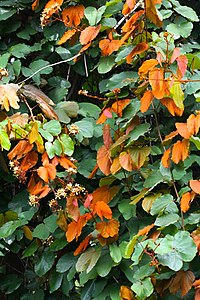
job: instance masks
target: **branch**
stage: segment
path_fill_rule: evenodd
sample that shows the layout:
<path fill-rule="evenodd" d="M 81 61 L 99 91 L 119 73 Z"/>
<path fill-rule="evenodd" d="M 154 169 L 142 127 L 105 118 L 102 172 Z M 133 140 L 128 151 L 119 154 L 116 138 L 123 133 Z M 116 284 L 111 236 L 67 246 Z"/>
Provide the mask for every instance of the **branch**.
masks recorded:
<path fill-rule="evenodd" d="M 69 62 L 77 58 L 82 54 L 79 53 L 70 58 L 65 60 L 59 61 L 55 63 L 54 63 L 44 66 L 38 70 L 34 72 L 34 73 L 24 80 L 18 83 L 19 85 L 22 84 L 30 79 L 38 73 L 47 68 L 51 67 L 64 63 Z"/>

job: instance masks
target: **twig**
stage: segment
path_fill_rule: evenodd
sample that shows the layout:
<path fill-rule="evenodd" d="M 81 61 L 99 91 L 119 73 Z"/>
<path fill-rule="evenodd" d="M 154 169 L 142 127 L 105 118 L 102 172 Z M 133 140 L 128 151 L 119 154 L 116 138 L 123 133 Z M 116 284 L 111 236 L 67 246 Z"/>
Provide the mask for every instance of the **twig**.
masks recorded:
<path fill-rule="evenodd" d="M 85 53 L 83 56 L 84 60 L 84 64 L 86 77 L 88 77 L 88 74 L 87 61 Z"/>
<path fill-rule="evenodd" d="M 64 63 L 69 62 L 77 58 L 82 54 L 79 53 L 74 56 L 70 58 L 65 60 L 59 61 L 55 63 L 50 64 L 43 67 L 36 71 L 31 75 L 29 77 L 18 83 L 19 85 L 22 84 L 30 79 L 38 73 L 43 70 L 47 68 L 51 67 Z"/>
<path fill-rule="evenodd" d="M 139 6 L 143 4 L 143 0 L 140 0 L 128 14 L 124 15 L 124 17 L 122 17 L 114 27 L 114 30 L 118 28 L 130 14 L 134 12 Z"/>

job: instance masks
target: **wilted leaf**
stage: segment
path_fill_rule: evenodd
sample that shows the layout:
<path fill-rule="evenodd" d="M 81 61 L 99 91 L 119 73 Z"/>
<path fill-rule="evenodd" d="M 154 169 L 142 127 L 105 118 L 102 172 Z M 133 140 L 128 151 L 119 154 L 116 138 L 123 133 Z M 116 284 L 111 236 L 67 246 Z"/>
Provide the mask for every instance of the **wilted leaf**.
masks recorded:
<path fill-rule="evenodd" d="M 110 126 L 109 124 L 105 124 L 103 128 L 103 136 L 104 144 L 107 149 L 109 149 L 113 142 L 111 137 L 110 130 Z"/>
<path fill-rule="evenodd" d="M 120 298 L 123 300 L 132 300 L 136 299 L 133 294 L 132 290 L 127 286 L 121 286 L 120 289 Z"/>
<path fill-rule="evenodd" d="M 100 222 L 96 223 L 96 227 L 97 231 L 99 231 L 102 237 L 106 238 L 110 237 L 114 237 L 117 233 L 118 235 L 119 227 L 119 222 L 117 220 L 113 219 L 107 222 Z"/>
<path fill-rule="evenodd" d="M 56 170 L 55 166 L 51 164 L 47 164 L 47 165 L 39 167 L 37 170 L 37 173 L 41 179 L 42 179 L 47 183 L 48 183 L 50 178 L 52 180 L 55 179 L 56 175 Z"/>
<path fill-rule="evenodd" d="M 26 171 L 30 169 L 37 164 L 38 159 L 38 155 L 37 152 L 33 151 L 32 151 L 28 153 L 27 154 L 23 159 L 20 164 L 20 168 L 24 171 Z"/>
<path fill-rule="evenodd" d="M 184 108 L 183 102 L 184 100 L 184 94 L 182 90 L 181 85 L 179 82 L 175 82 L 171 88 L 170 87 L 170 92 L 175 103 L 177 107 L 181 109 L 182 111 Z"/>
<path fill-rule="evenodd" d="M 73 29 L 74 25 L 76 28 L 80 23 L 83 17 L 84 17 L 84 13 L 85 7 L 81 4 L 79 5 L 73 6 L 69 6 L 62 11 L 62 19 L 64 23 L 67 27 L 72 27 Z"/>
<path fill-rule="evenodd" d="M 112 174 L 116 174 L 121 168 L 121 166 L 119 160 L 119 156 L 115 158 L 114 157 L 110 170 Z"/>
<path fill-rule="evenodd" d="M 137 27 L 135 26 L 134 25 L 141 15 L 142 16 L 144 14 L 144 10 L 140 10 L 140 11 L 135 12 L 130 18 L 122 27 L 122 31 L 124 32 L 128 32 L 133 29 Z"/>
<path fill-rule="evenodd" d="M 17 159 L 21 159 L 24 156 L 29 152 L 32 150 L 33 146 L 33 145 L 29 143 L 29 142 L 25 140 L 20 140 L 22 141 L 19 141 L 17 145 L 8 153 L 8 158 L 11 160 L 17 156 Z"/>
<path fill-rule="evenodd" d="M 19 105 L 18 103 L 20 100 L 17 95 L 18 89 L 19 91 L 19 86 L 16 84 L 11 83 L 9 84 L 0 85 L 0 103 L 3 109 L 5 108 L 6 111 L 8 111 L 10 110 L 10 106 L 15 109 L 19 109 Z"/>
<path fill-rule="evenodd" d="M 118 50 L 120 48 L 121 44 L 120 40 L 114 40 L 106 39 L 102 39 L 99 43 L 99 48 L 101 49 L 101 53 L 103 56 L 107 56 L 112 54 L 113 52 Z"/>
<path fill-rule="evenodd" d="M 188 270 L 186 271 L 181 270 L 176 273 L 176 274 L 170 281 L 169 285 L 169 289 L 170 293 L 175 294 L 179 291 L 177 290 L 181 290 L 181 295 L 182 297 L 185 296 L 192 287 L 193 283 L 195 279 L 194 273 Z"/>
<path fill-rule="evenodd" d="M 162 21 L 158 15 L 155 5 L 156 2 L 157 4 L 157 1 L 153 0 L 145 0 L 146 6 L 145 5 L 146 9 L 146 15 L 149 20 L 159 27 L 163 26 L 162 25 Z"/>

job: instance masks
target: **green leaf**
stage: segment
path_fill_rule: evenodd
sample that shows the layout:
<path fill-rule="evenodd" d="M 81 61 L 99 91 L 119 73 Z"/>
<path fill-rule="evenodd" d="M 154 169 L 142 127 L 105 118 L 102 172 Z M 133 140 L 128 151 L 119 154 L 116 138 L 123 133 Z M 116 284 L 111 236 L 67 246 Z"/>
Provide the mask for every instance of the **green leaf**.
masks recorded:
<path fill-rule="evenodd" d="M 17 290 L 19 288 L 23 281 L 23 278 L 21 277 L 19 277 L 15 274 L 9 274 L 7 275 L 2 277 L 1 280 L 1 290 L 5 292 L 5 294 L 10 294 Z"/>
<path fill-rule="evenodd" d="M 187 19 L 191 20 L 189 21 L 198 22 L 199 20 L 199 19 L 195 11 L 190 7 L 186 6 L 180 6 L 182 5 L 175 7 L 174 9 L 177 13 L 181 15 Z"/>
<path fill-rule="evenodd" d="M 108 90 L 112 90 L 111 91 L 117 88 L 121 88 L 132 84 L 137 81 L 138 77 L 138 76 L 137 72 L 129 71 L 125 71 L 118 74 L 115 74 L 108 80 L 106 85 L 106 89 L 101 92 L 103 92 Z"/>
<path fill-rule="evenodd" d="M 101 256 L 96 266 L 96 270 L 99 275 L 99 276 L 104 277 L 108 275 L 112 268 L 114 264 L 112 259 L 111 258 L 109 254 L 104 254 L 106 255 Z"/>
<path fill-rule="evenodd" d="M 120 249 L 117 245 L 116 243 L 113 243 L 109 245 L 110 255 L 114 262 L 118 264 L 118 262 L 119 264 L 122 258 L 121 250 Z"/>
<path fill-rule="evenodd" d="M 39 247 L 39 246 L 36 241 L 35 239 L 24 251 L 22 257 L 23 260 L 24 258 L 32 256 L 36 251 Z"/>
<path fill-rule="evenodd" d="M 181 84 L 177 82 L 176 81 L 170 89 L 170 92 L 173 99 L 177 107 L 181 108 L 179 109 L 184 109 L 183 100 L 184 102 L 184 94 L 181 87 Z"/>
<path fill-rule="evenodd" d="M 154 201 L 150 211 L 151 215 L 154 215 L 162 213 L 165 208 L 166 208 L 168 204 L 173 202 L 173 198 L 172 195 L 168 194 L 164 195 L 163 195 L 159 197 Z"/>
<path fill-rule="evenodd" d="M 89 25 L 92 26 L 96 25 L 98 12 L 96 8 L 91 6 L 89 6 L 84 10 L 84 14 L 87 20 L 89 21 Z"/>
<path fill-rule="evenodd" d="M 45 143 L 45 148 L 47 152 L 49 158 L 52 159 L 55 155 L 55 150 L 52 143 L 48 142 Z"/>
<path fill-rule="evenodd" d="M 128 142 L 127 147 L 134 141 L 136 141 L 140 136 L 144 136 L 145 133 L 149 130 L 150 126 L 150 124 L 146 123 L 142 124 L 141 124 L 137 126 L 129 133 L 130 139 L 129 144 Z"/>
<path fill-rule="evenodd" d="M 198 150 L 200 150 L 200 138 L 199 137 L 195 137 L 193 135 L 190 139 L 191 142 L 195 145 Z"/>
<path fill-rule="evenodd" d="M 133 236 L 132 238 L 128 243 L 125 250 L 125 256 L 126 258 L 130 258 L 132 254 L 134 251 L 134 249 L 138 239 L 138 235 Z"/>
<path fill-rule="evenodd" d="M 164 181 L 164 178 L 160 172 L 161 171 L 159 171 L 155 170 L 157 171 L 152 171 L 145 181 L 144 183 L 144 187 L 147 188 L 152 188 L 156 186 L 158 184 Z"/>
<path fill-rule="evenodd" d="M 51 272 L 49 279 L 50 293 L 52 293 L 60 288 L 62 282 L 63 276 L 63 274 L 57 273 L 55 269 Z"/>
<path fill-rule="evenodd" d="M 130 205 L 129 199 L 123 199 L 123 201 L 122 199 L 118 205 L 118 208 L 124 219 L 127 220 L 131 219 L 134 215 L 135 217 L 136 211 L 136 206 L 132 205 Z"/>
<path fill-rule="evenodd" d="M 54 150 L 56 155 L 59 156 L 62 154 L 62 145 L 59 140 L 56 139 L 53 143 Z"/>
<path fill-rule="evenodd" d="M 25 44 L 19 43 L 21 44 L 17 44 L 11 47 L 10 50 L 11 54 L 16 57 L 18 58 L 22 58 L 29 54 L 31 51 L 31 47 Z"/>
<path fill-rule="evenodd" d="M 92 120 L 88 119 L 84 119 L 82 120 L 74 123 L 74 124 L 79 127 L 79 133 L 82 134 L 83 137 L 88 138 L 92 138 L 94 134 L 94 126 Z"/>
<path fill-rule="evenodd" d="M 1 7 L 0 10 L 0 21 L 6 20 L 12 16 L 16 13 L 16 10 L 9 8 L 8 9 L 4 8 Z"/>
<path fill-rule="evenodd" d="M 91 248 L 90 248 L 85 251 L 85 252 L 80 255 L 76 264 L 76 268 L 77 272 L 82 272 L 86 270 L 86 273 L 88 273 L 96 266 L 97 262 L 98 261 L 101 254 L 101 251 L 99 247 L 99 249 Z"/>
<path fill-rule="evenodd" d="M 78 114 L 83 116 L 86 117 L 92 117 L 96 119 L 97 119 L 101 111 L 101 110 L 97 105 L 90 103 L 85 102 L 83 103 L 79 103 L 79 109 Z"/>
<path fill-rule="evenodd" d="M 36 258 L 35 265 L 35 273 L 40 277 L 47 273 L 51 268 L 53 265 L 55 257 L 54 258 L 54 253 L 50 252 L 47 248 L 47 250 L 44 250 L 44 252 L 42 252 L 40 256 Z"/>
<path fill-rule="evenodd" d="M 60 137 L 60 142 L 63 148 L 63 153 L 70 156 L 73 154 L 74 150 L 74 143 L 72 139 L 66 134 L 61 134 Z"/>
<path fill-rule="evenodd" d="M 157 217 L 155 221 L 155 225 L 157 226 L 161 226 L 165 227 L 171 224 L 177 223 L 176 222 L 180 219 L 179 215 L 172 213 L 168 213 L 170 214 L 164 214 L 160 216 Z"/>
<path fill-rule="evenodd" d="M 11 144 L 11 143 L 8 136 L 7 132 L 2 128 L 0 126 L 0 140 L 1 148 L 7 150 L 7 151 L 10 150 Z"/>
<path fill-rule="evenodd" d="M 131 287 L 131 288 L 136 294 L 139 298 L 140 300 L 144 300 L 152 294 L 154 289 L 150 278 L 145 278 L 144 280 L 138 281 L 138 282 L 133 284 Z"/>
<path fill-rule="evenodd" d="M 10 57 L 10 53 L 6 53 L 2 55 L 0 55 L 0 68 L 6 68 L 6 67 L 8 63 L 8 61 Z"/>
<path fill-rule="evenodd" d="M 147 264 L 142 266 L 138 266 L 138 269 L 135 271 L 133 276 L 134 280 L 140 280 L 150 276 L 155 270 L 155 266 L 148 265 L 150 264 L 148 262 Z"/>
<path fill-rule="evenodd" d="M 40 239 L 45 240 L 49 237 L 50 232 L 47 227 L 43 224 L 38 224 L 40 225 L 37 225 L 33 231 L 32 235 L 34 236 L 32 237 L 36 237 Z"/>
<path fill-rule="evenodd" d="M 38 129 L 40 130 L 38 130 L 41 135 L 49 142 L 53 142 L 53 135 L 47 131 L 41 128 Z"/>
<path fill-rule="evenodd" d="M 104 74 L 109 72 L 113 67 L 115 64 L 115 57 L 113 56 L 102 56 L 99 61 L 98 66 L 98 71 L 100 74 Z"/>
<path fill-rule="evenodd" d="M 58 136 L 61 132 L 61 126 L 59 121 L 55 120 L 52 120 L 48 122 L 43 125 L 43 129 L 47 131 L 52 135 L 54 136 Z"/>
<path fill-rule="evenodd" d="M 44 223 L 47 229 L 52 233 L 54 233 L 54 232 L 58 226 L 57 223 L 57 216 L 52 214 L 53 215 L 51 215 L 48 217 L 44 219 Z"/>
<path fill-rule="evenodd" d="M 68 253 L 64 255 L 58 260 L 56 267 L 56 271 L 59 273 L 65 273 L 67 271 L 75 264 L 76 260 L 76 259 L 72 253 Z"/>
<path fill-rule="evenodd" d="M 193 24 L 185 19 L 186 18 L 180 17 L 176 17 L 174 23 L 170 23 L 166 28 L 168 32 L 172 34 L 174 39 L 177 39 L 181 37 L 186 38 L 190 35 L 193 28 Z"/>

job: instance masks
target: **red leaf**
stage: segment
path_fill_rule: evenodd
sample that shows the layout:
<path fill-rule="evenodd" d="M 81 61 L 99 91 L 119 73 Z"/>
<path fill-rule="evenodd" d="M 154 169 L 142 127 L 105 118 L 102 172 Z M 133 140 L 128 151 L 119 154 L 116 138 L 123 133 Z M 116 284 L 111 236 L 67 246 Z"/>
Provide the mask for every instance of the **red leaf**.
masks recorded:
<path fill-rule="evenodd" d="M 170 64 L 172 64 L 180 55 L 180 48 L 174 48 L 174 50 L 170 60 Z"/>
<path fill-rule="evenodd" d="M 95 39 L 99 32 L 101 27 L 101 25 L 97 25 L 99 26 L 94 27 L 96 26 L 89 26 L 84 29 L 81 33 L 80 38 L 80 42 L 82 45 L 86 45 L 87 44 L 93 40 Z"/>
<path fill-rule="evenodd" d="M 79 210 L 77 198 L 74 196 L 69 196 L 68 198 L 67 196 L 67 201 L 66 205 L 67 211 L 69 215 L 74 221 L 78 221 L 78 220 L 80 216 L 80 210 Z"/>
<path fill-rule="evenodd" d="M 181 55 L 175 60 L 177 60 L 178 68 L 178 76 L 180 73 L 180 76 L 178 77 L 182 78 L 184 76 L 187 69 L 188 61 L 187 57 L 185 55 Z"/>

